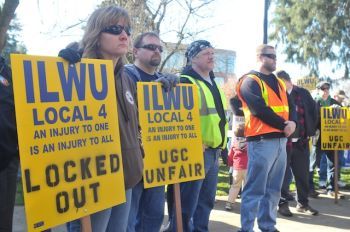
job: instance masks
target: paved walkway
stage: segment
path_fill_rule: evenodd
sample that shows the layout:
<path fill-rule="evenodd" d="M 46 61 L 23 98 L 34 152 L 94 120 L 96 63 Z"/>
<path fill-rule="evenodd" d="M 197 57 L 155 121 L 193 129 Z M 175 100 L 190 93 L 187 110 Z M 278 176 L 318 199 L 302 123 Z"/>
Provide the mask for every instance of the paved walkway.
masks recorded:
<path fill-rule="evenodd" d="M 290 218 L 279 216 L 277 220 L 277 227 L 280 231 L 285 232 L 309 231 L 312 232 L 341 232 L 350 231 L 350 191 L 341 191 L 346 197 L 346 199 L 338 201 L 338 204 L 334 204 L 334 199 L 333 199 L 321 194 L 319 199 L 310 199 L 310 205 L 319 211 L 321 215 L 315 216 L 311 216 L 295 212 L 295 203 L 291 203 L 291 210 L 294 214 L 294 216 Z M 240 205 L 239 200 L 234 207 L 233 211 L 229 212 L 224 210 L 225 201 L 228 197 L 217 197 L 217 201 L 214 209 L 211 214 L 210 221 L 210 231 L 216 232 L 237 231 L 240 225 L 240 220 L 239 209 Z M 24 208 L 19 206 L 15 208 L 14 225 L 14 232 L 21 232 L 26 231 L 24 212 Z M 53 232 L 66 232 L 64 225 L 53 229 Z"/>
<path fill-rule="evenodd" d="M 290 204 L 292 213 L 294 213 L 293 217 L 288 218 L 278 215 L 277 224 L 277 229 L 283 232 L 295 232 L 299 231 L 302 232 L 306 231 L 315 232 L 350 232 L 350 192 L 341 192 L 346 194 L 346 199 L 342 200 L 338 200 L 338 204 L 334 204 L 334 199 L 333 199 L 321 194 L 319 199 L 310 199 L 310 206 L 320 211 L 319 216 L 312 216 L 296 212 L 295 207 L 296 203 Z M 212 213 L 210 219 L 210 230 L 215 232 L 228 231 L 237 231 L 240 226 L 240 217 L 239 210 L 240 204 L 237 204 L 232 212 L 225 211 L 224 208 L 226 197 L 219 197 L 215 209 Z M 259 231 L 256 226 L 255 231 Z"/>

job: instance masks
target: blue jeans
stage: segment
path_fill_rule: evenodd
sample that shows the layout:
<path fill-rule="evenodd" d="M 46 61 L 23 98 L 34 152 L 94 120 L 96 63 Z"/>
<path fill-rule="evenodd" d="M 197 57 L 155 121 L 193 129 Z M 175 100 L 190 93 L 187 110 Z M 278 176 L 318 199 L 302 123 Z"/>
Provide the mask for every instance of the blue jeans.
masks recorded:
<path fill-rule="evenodd" d="M 66 227 L 68 232 L 80 232 L 81 230 L 81 226 L 80 219 L 76 219 L 78 220 L 71 221 L 66 223 Z"/>
<path fill-rule="evenodd" d="M 130 208 L 131 203 L 132 191 L 133 190 L 129 189 L 125 191 L 126 195 L 126 202 L 122 204 L 97 212 L 91 215 L 91 219 L 92 231 L 95 232 L 105 232 L 103 231 L 112 232 L 125 232 L 127 228 L 127 225 Z"/>
<path fill-rule="evenodd" d="M 309 168 L 309 172 L 313 172 L 313 171 L 316 166 L 316 148 L 315 146 L 311 146 L 310 153 L 310 159 Z"/>
<path fill-rule="evenodd" d="M 242 195 L 241 208 L 241 231 L 253 231 L 255 217 L 258 217 L 258 226 L 261 231 L 274 231 L 276 222 L 277 211 L 277 207 L 280 197 L 280 193 L 286 166 L 286 158 L 287 160 L 286 148 L 287 138 L 277 138 L 273 139 L 263 139 L 256 141 L 248 141 L 248 168 L 246 180 Z"/>
<path fill-rule="evenodd" d="M 345 152 L 344 150 L 340 150 L 339 152 L 338 150 L 339 162 L 339 170 L 340 172 L 340 168 L 345 167 Z"/>
<path fill-rule="evenodd" d="M 319 170 L 319 181 L 323 181 L 327 182 L 327 158 L 325 153 L 322 153 L 321 156 L 321 158 Z"/>
<path fill-rule="evenodd" d="M 209 217 L 210 213 L 214 206 L 219 168 L 218 159 L 221 153 L 221 149 L 217 149 L 207 148 L 204 152 L 204 162 L 205 178 L 200 180 L 186 182 L 180 183 L 180 189 L 182 212 L 183 230 L 184 232 L 199 231 L 208 231 Z M 173 216 L 171 222 L 171 231 L 176 231 L 176 219 L 174 209 L 173 212 Z"/>
<path fill-rule="evenodd" d="M 131 207 L 128 221 L 128 225 L 127 232 L 134 232 L 136 231 L 141 232 L 145 231 L 150 232 L 159 232 L 164 218 L 165 192 L 164 186 L 155 187 L 146 189 L 144 189 L 143 181 L 140 181 L 132 190 L 132 196 Z"/>
<path fill-rule="evenodd" d="M 327 153 L 322 153 L 321 161 L 320 162 L 319 181 L 331 182 L 330 181 L 330 175 L 332 175 L 332 172 L 330 171 L 329 164 L 329 160 L 326 154 Z M 340 180 L 340 172 L 342 165 L 343 167 L 345 162 L 344 151 L 342 150 L 340 151 L 338 151 L 338 158 L 339 162 L 338 163 L 338 180 Z M 331 167 L 332 169 L 332 166 Z"/>

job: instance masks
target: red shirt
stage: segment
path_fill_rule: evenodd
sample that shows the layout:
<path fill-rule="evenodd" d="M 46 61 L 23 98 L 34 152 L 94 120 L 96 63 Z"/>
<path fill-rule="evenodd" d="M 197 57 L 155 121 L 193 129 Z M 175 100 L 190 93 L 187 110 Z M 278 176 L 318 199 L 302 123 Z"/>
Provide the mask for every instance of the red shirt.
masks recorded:
<path fill-rule="evenodd" d="M 242 149 L 236 148 L 238 147 L 232 146 L 229 152 L 228 161 L 229 166 L 231 166 L 236 170 L 242 170 L 247 169 L 248 158 L 247 153 L 247 146 L 246 146 Z"/>

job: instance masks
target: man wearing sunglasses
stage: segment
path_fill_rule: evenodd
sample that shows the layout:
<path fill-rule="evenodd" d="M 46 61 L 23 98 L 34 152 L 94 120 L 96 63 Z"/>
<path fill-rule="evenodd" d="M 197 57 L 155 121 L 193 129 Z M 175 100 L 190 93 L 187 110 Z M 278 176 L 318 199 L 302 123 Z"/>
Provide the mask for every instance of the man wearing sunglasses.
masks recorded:
<path fill-rule="evenodd" d="M 162 74 L 156 71 L 158 66 L 161 62 L 161 53 L 164 51 L 158 34 L 151 32 L 147 32 L 138 36 L 134 41 L 133 47 L 134 64 L 126 65 L 124 67 L 124 71 L 127 77 L 132 79 L 134 82 L 143 81 L 145 82 L 152 81 L 160 82 L 167 91 L 179 82 L 179 78 L 177 76 L 169 74 Z M 140 181 L 132 190 L 132 196 L 131 207 L 129 215 L 127 232 L 139 231 L 158 232 L 162 224 L 164 216 L 164 206 L 165 202 L 164 193 L 164 186 L 144 189 L 143 185 L 143 181 Z M 58 56 L 63 58 L 72 64 L 79 62 L 83 51 L 78 49 L 78 43 L 72 43 L 66 48 L 60 51 Z M 132 30 L 128 27 L 119 25 L 112 25 L 103 29 L 101 32 L 119 36 L 123 31 L 129 36 Z M 69 227 L 70 228 L 79 228 L 79 221 L 73 221 Z M 69 230 L 70 231 L 77 231 L 75 230 Z"/>
<path fill-rule="evenodd" d="M 276 68 L 276 53 L 274 47 L 265 44 L 258 46 L 256 51 L 257 55 L 257 71 L 251 71 L 240 79 L 236 88 L 237 93 L 242 103 L 245 119 L 245 133 L 248 144 L 248 168 L 246 180 L 242 195 L 241 210 L 241 227 L 240 231 L 253 231 L 255 219 L 257 216 L 258 226 L 261 231 L 279 231 L 275 228 L 277 213 L 277 207 L 280 197 L 281 188 L 285 171 L 287 154 L 286 149 L 287 138 L 293 133 L 296 127 L 296 114 L 295 109 L 287 94 L 287 90 L 284 82 L 273 74 Z"/>
<path fill-rule="evenodd" d="M 141 34 L 135 38 L 133 46 L 134 64 L 125 66 L 125 73 L 136 82 L 140 81 L 145 82 L 156 81 L 161 82 L 164 88 L 169 89 L 178 83 L 178 77 L 170 74 L 163 74 L 156 71 L 161 61 L 161 54 L 163 50 L 159 36 L 153 32 L 148 32 Z M 132 199 L 130 212 L 128 222 L 128 232 L 140 231 L 156 232 L 160 231 L 164 216 L 165 192 L 164 186 L 162 186 L 145 189 L 142 180 L 132 189 Z"/>
<path fill-rule="evenodd" d="M 218 159 L 222 151 L 226 146 L 227 139 L 228 123 L 226 119 L 225 112 L 227 109 L 226 97 L 222 90 L 216 83 L 214 79 L 215 77 L 213 72 L 214 66 L 214 49 L 208 40 L 198 40 L 193 42 L 188 46 L 185 54 L 187 61 L 186 67 L 183 70 L 181 76 L 181 83 L 186 83 L 195 84 L 198 88 L 200 103 L 200 111 L 201 131 L 203 147 L 205 178 L 200 180 L 185 182 L 180 184 L 183 230 L 187 232 L 196 231 L 208 231 L 209 217 L 214 206 L 219 168 Z M 171 218 L 170 231 L 177 231 L 174 212 Z"/>

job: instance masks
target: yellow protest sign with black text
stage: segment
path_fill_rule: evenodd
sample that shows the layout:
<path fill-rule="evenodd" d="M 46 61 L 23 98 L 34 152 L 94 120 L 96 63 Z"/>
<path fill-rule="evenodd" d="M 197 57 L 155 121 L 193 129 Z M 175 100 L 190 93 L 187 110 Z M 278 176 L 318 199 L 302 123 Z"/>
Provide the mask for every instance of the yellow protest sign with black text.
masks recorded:
<path fill-rule="evenodd" d="M 24 196 L 28 231 L 42 231 L 46 229 L 90 214 L 112 206 L 125 202 L 124 182 L 119 134 L 115 87 L 112 62 L 108 61 L 83 59 L 81 63 L 70 65 L 60 58 L 11 54 L 11 61 L 13 76 L 17 124 Z"/>
<path fill-rule="evenodd" d="M 149 83 L 137 82 L 138 92 L 139 116 L 141 127 L 142 140 L 145 153 L 144 162 L 144 173 L 143 177 L 145 189 L 146 188 L 200 179 L 204 178 L 203 154 L 198 103 L 198 94 L 196 86 L 188 84 L 180 84 L 171 90 L 167 92 L 162 88 L 160 83 Z"/>
<path fill-rule="evenodd" d="M 321 150 L 346 150 L 350 149 L 350 109 L 347 107 L 321 107 Z"/>
<path fill-rule="evenodd" d="M 313 76 L 313 77 L 306 76 L 308 77 L 304 77 L 297 80 L 297 86 L 303 87 L 304 88 L 310 91 L 314 90 L 316 89 L 316 85 L 318 80 L 316 77 Z"/>

